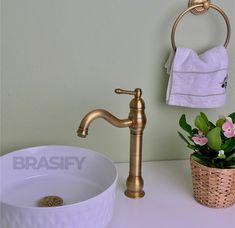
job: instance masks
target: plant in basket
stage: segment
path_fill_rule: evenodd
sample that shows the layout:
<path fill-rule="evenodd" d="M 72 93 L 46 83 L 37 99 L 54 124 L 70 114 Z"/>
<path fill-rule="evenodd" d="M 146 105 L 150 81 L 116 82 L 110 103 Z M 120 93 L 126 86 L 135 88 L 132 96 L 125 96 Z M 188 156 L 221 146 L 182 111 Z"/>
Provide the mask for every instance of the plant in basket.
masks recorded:
<path fill-rule="evenodd" d="M 202 111 L 195 119 L 194 123 L 195 127 L 188 124 L 184 113 L 179 120 L 179 124 L 182 129 L 188 133 L 187 137 L 178 131 L 179 136 L 186 142 L 188 148 L 192 149 L 194 151 L 191 155 L 191 165 L 193 181 L 194 196 L 197 201 L 204 205 L 211 207 L 227 207 L 233 205 L 235 202 L 235 112 L 227 116 L 229 117 L 220 116 L 215 123 L 211 122 Z"/>

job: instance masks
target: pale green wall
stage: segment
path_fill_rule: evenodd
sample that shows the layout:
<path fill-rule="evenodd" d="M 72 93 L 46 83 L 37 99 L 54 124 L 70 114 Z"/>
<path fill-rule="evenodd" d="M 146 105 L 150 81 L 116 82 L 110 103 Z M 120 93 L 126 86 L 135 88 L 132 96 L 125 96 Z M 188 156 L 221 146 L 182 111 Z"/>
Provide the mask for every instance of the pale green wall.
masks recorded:
<path fill-rule="evenodd" d="M 189 152 L 176 134 L 178 127 L 178 117 L 185 112 L 191 120 L 200 110 L 172 107 L 166 106 L 164 101 L 168 77 L 165 73 L 164 64 L 171 50 L 170 39 L 170 31 L 175 18 L 187 5 L 187 0 L 177 0 L 171 1 L 157 0 L 2 0 L 2 33 L 1 116 L 1 154 L 20 148 L 48 144 L 62 144 L 78 146 L 94 149 L 107 155 L 115 161 L 126 161 L 129 157 L 129 130 L 116 128 L 99 119 L 92 125 L 87 140 L 76 137 L 76 129 L 85 113 L 96 108 L 105 108 L 121 118 L 127 117 L 128 113 L 129 96 L 119 96 L 114 94 L 113 90 L 118 87 L 126 89 L 142 88 L 145 101 L 148 120 L 144 137 L 144 148 L 143 156 L 144 160 L 155 160 L 188 158 Z M 180 24 L 177 31 L 177 44 L 193 48 L 199 52 L 213 46 L 224 43 L 226 31 L 222 17 L 211 9 L 205 16 L 199 16 L 187 15 Z M 202 110 L 215 119 L 219 113 L 227 114 L 235 110 L 234 90 L 235 78 L 234 51 L 234 32 L 228 49 L 230 57 L 230 73 L 227 105 L 222 109 Z M 229 17 L 235 30 L 234 0 L 212 1 L 222 7 Z"/>

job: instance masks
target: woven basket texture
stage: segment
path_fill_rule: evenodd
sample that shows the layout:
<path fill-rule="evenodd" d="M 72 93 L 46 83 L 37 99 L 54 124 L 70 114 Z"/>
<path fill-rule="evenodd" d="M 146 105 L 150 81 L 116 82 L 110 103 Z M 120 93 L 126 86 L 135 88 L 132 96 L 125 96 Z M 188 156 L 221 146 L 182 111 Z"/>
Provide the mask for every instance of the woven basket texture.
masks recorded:
<path fill-rule="evenodd" d="M 200 164 L 191 158 L 190 160 L 191 166 L 192 181 L 193 185 L 193 190 L 194 198 L 201 204 L 208 207 L 215 208 L 223 208 L 232 206 L 235 202 L 235 169 L 227 169 L 211 168 Z"/>

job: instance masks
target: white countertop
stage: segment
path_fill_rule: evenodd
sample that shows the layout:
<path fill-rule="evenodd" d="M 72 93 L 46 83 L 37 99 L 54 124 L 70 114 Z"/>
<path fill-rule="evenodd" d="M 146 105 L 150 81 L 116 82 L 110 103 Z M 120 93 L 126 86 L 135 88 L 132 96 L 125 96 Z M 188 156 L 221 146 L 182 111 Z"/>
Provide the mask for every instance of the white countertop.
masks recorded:
<path fill-rule="evenodd" d="M 235 205 L 229 208 L 219 209 L 212 209 L 201 205 L 195 201 L 192 194 L 191 179 L 191 174 L 189 161 L 183 160 L 178 161 L 166 161 L 144 162 L 142 167 L 143 171 L 142 172 L 145 184 L 144 189 L 146 194 L 144 198 L 140 199 L 129 199 L 124 194 L 126 178 L 129 172 L 129 163 L 122 163 L 116 164 L 119 176 L 116 204 L 114 215 L 112 220 L 107 228 L 174 228 L 235 228 Z"/>

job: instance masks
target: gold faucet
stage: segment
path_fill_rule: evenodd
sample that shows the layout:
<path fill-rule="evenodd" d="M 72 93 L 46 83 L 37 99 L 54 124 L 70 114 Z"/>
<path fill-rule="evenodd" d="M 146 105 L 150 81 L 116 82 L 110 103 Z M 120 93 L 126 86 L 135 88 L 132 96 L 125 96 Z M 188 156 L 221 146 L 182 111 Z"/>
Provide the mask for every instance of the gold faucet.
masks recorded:
<path fill-rule="evenodd" d="M 130 127 L 130 148 L 129 175 L 126 182 L 127 190 L 126 188 L 125 194 L 127 197 L 134 198 L 141 198 L 146 194 L 143 190 L 144 183 L 143 179 L 141 175 L 142 151 L 142 143 L 143 131 L 145 127 L 147 121 L 145 113 L 145 104 L 143 99 L 141 98 L 142 92 L 140 88 L 137 88 L 133 91 L 128 91 L 120 89 L 115 89 L 115 93 L 119 94 L 123 94 L 134 95 L 134 97 L 130 103 L 130 110 L 129 115 L 127 119 L 121 119 L 117 118 L 107 111 L 102 109 L 97 109 L 90 112 L 85 116 L 81 122 L 77 132 L 78 136 L 85 138 L 88 134 L 88 128 L 92 121 L 98 118 L 102 118 L 110 123 L 115 126 L 121 128 Z"/>

